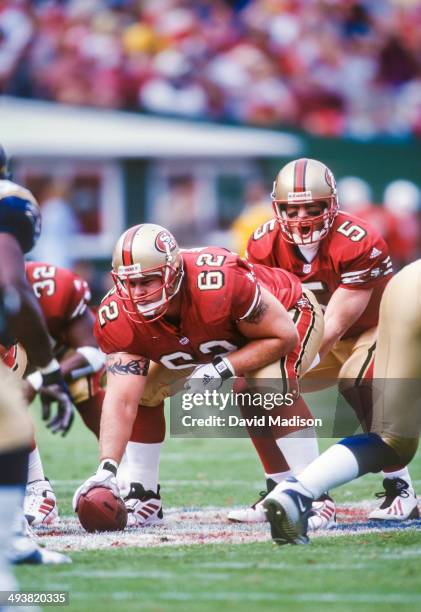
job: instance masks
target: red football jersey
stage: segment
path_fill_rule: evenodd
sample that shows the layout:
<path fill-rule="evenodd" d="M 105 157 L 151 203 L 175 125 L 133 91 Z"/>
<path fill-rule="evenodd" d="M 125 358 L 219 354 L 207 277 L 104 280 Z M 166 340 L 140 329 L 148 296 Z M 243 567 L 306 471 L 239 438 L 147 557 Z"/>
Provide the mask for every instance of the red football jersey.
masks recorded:
<path fill-rule="evenodd" d="M 299 277 L 303 285 L 314 292 L 320 304 L 326 305 L 334 291 L 339 287 L 350 289 L 363 289 L 374 288 L 369 304 L 362 315 L 342 337 L 346 338 L 356 336 L 377 324 L 380 301 L 384 289 L 393 272 L 389 251 L 384 239 L 364 220 L 344 212 L 339 212 L 326 238 L 321 241 L 316 255 L 310 263 L 304 257 L 297 246 L 289 243 L 284 240 L 278 224 L 274 219 L 259 227 L 250 238 L 247 249 L 247 257 L 250 262 L 285 268 Z"/>
<path fill-rule="evenodd" d="M 45 318 L 50 335 L 60 344 L 65 344 L 65 334 L 68 323 L 84 313 L 91 296 L 88 283 L 72 271 L 41 262 L 28 262 L 26 266 L 26 274 L 29 281 L 39 302 Z"/>
<path fill-rule="evenodd" d="M 261 285 L 272 292 L 287 309 L 291 308 L 302 295 L 301 282 L 293 275 L 279 269 L 270 269 L 260 265 L 252 266 L 236 254 L 218 246 L 183 251 L 184 277 L 180 287 L 181 297 L 181 308 L 180 325 L 177 329 L 162 318 L 147 324 L 134 323 L 127 315 L 117 294 L 112 289 L 105 297 L 99 309 L 94 331 L 100 347 L 105 353 L 125 352 L 142 356 L 172 369 L 180 369 L 212 361 L 215 356 L 228 353 L 250 341 L 237 330 L 236 322 L 250 315 L 259 304 L 261 297 Z"/>

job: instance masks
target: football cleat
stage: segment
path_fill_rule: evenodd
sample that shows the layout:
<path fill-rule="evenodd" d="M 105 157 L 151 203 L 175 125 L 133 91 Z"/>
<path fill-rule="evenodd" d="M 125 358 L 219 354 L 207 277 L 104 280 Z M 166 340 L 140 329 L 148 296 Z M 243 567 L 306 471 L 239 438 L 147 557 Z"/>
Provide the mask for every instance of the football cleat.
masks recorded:
<path fill-rule="evenodd" d="M 334 502 L 328 494 L 324 494 L 318 499 L 312 503 L 312 507 L 308 517 L 308 530 L 315 531 L 321 529 L 329 529 L 336 525 L 336 507 Z"/>
<path fill-rule="evenodd" d="M 308 543 L 309 539 L 307 535 L 308 523 L 308 516 L 312 509 L 313 498 L 304 495 L 301 491 L 303 488 L 295 478 L 290 477 L 277 486 L 272 492 L 268 494 L 263 502 L 263 506 L 270 524 L 272 538 L 274 542 L 280 545 L 289 544 L 299 545 Z"/>
<path fill-rule="evenodd" d="M 385 478 L 383 482 L 384 491 L 375 494 L 377 498 L 384 498 L 383 503 L 369 514 L 369 520 L 386 520 L 403 521 L 409 519 L 416 519 L 420 517 L 416 495 L 413 490 L 406 481 L 400 478 L 395 478 L 391 479 Z"/>
<path fill-rule="evenodd" d="M 24 502 L 24 515 L 31 527 L 50 525 L 58 518 L 58 511 L 56 498 L 48 479 L 43 480 L 37 480 L 27 484 Z"/>
<path fill-rule="evenodd" d="M 263 506 L 263 501 L 266 497 L 268 493 L 274 489 L 277 483 L 270 478 L 266 480 L 267 490 L 259 492 L 259 498 L 252 506 L 230 511 L 227 517 L 229 521 L 239 523 L 260 523 L 268 521 Z"/>
<path fill-rule="evenodd" d="M 64 554 L 46 549 L 37 544 L 34 540 L 24 535 L 15 535 L 12 539 L 8 554 L 9 561 L 14 564 L 29 564 L 42 565 L 47 564 L 51 565 L 56 564 L 67 564 L 72 562 L 70 558 Z"/>
<path fill-rule="evenodd" d="M 159 485 L 156 493 L 151 490 L 145 490 L 142 484 L 138 483 L 131 483 L 129 494 L 124 500 L 128 514 L 127 524 L 127 528 L 143 527 L 149 525 L 161 523 L 163 520 L 162 501 L 159 493 L 161 489 Z"/>

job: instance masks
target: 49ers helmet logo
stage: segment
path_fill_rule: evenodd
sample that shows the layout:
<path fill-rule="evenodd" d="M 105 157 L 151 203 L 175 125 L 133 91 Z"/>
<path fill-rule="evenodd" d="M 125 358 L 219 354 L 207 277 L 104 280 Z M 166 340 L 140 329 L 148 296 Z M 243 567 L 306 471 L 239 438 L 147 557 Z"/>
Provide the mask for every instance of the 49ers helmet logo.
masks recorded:
<path fill-rule="evenodd" d="M 334 177 L 333 174 L 328 167 L 326 167 L 325 174 L 325 179 L 327 184 L 331 187 L 332 191 L 335 191 L 336 189 L 336 182 Z"/>
<path fill-rule="evenodd" d="M 165 231 L 161 231 L 156 237 L 155 244 L 157 250 L 161 252 L 166 253 L 170 252 L 176 249 L 177 245 L 173 236 L 169 232 Z"/>

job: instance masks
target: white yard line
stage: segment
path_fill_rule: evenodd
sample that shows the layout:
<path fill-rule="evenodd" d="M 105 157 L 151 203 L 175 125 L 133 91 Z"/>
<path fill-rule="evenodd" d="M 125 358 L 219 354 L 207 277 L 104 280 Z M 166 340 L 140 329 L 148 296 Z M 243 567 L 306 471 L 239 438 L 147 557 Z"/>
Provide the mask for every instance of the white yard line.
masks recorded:
<path fill-rule="evenodd" d="M 401 592 L 383 594 L 377 593 L 358 594 L 354 593 L 333 593 L 335 592 L 285 594 L 281 592 L 250 592 L 246 590 L 242 592 L 230 591 L 197 592 L 193 593 L 179 591 L 158 593 L 154 595 L 154 604 L 156 600 L 167 601 L 223 601 L 227 602 L 248 601 L 256 602 L 265 601 L 275 601 L 279 603 L 304 602 L 333 603 L 352 603 L 359 604 L 363 603 L 374 604 L 417 604 L 421 602 L 421 595 L 413 594 L 408 595 Z M 124 591 L 117 591 L 112 593 L 107 593 L 107 598 L 117 601 L 133 600 L 137 595 Z M 98 594 L 90 592 L 72 592 L 71 600 L 98 600 Z M 149 603 L 142 600 L 143 606 Z"/>
<path fill-rule="evenodd" d="M 58 523 L 38 533 L 40 542 L 53 549 L 65 551 L 77 551 L 112 548 L 137 547 L 141 548 L 185 546 L 201 544 L 236 544 L 271 541 L 267 524 L 244 524 L 230 523 L 226 518 L 227 508 L 209 507 L 207 508 L 186 509 L 174 508 L 166 509 L 164 524 L 120 532 L 88 534 L 81 527 L 76 517 L 65 517 Z M 368 502 L 359 502 L 354 504 L 340 505 L 338 512 L 340 524 L 338 528 L 327 531 L 326 530 L 310 534 L 312 539 L 323 536 L 336 537 L 349 536 L 383 531 L 384 526 L 366 522 L 367 511 L 372 505 Z M 417 523 L 408 523 L 404 525 L 398 524 L 386 527 L 390 531 L 416 527 Z M 421 550 L 419 546 L 415 551 L 401 551 L 411 557 L 421 556 Z M 325 564 L 324 570 L 335 569 L 335 564 Z M 403 554 L 394 552 L 397 558 L 402 558 Z M 365 565 L 360 563 L 357 568 L 364 569 Z M 275 564 L 269 569 L 281 567 Z"/>

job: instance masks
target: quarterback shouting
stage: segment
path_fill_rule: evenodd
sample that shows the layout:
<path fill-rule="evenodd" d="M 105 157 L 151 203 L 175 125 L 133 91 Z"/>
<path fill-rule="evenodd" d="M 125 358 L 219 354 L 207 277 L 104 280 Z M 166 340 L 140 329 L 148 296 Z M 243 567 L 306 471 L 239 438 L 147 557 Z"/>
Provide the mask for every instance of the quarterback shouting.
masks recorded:
<path fill-rule="evenodd" d="M 275 218 L 257 229 L 249 240 L 247 254 L 249 262 L 281 267 L 300 277 L 304 287 L 312 290 L 325 311 L 325 330 L 320 352 L 321 362 L 307 374 L 303 383 L 305 390 L 315 390 L 332 384 L 337 380 L 342 393 L 350 402 L 366 429 L 370 429 L 371 394 L 364 393 L 364 380 L 372 377 L 375 352 L 380 300 L 393 271 L 387 245 L 375 229 L 359 218 L 339 210 L 335 179 L 329 168 L 317 160 L 303 158 L 291 162 L 282 168 L 275 179 L 272 197 Z M 369 518 L 380 520 L 385 519 L 404 520 L 418 517 L 417 501 L 407 468 L 397 465 L 384 474 L 384 492 L 377 495 L 384 498 L 380 506 L 371 513 Z M 277 472 L 281 463 L 277 446 L 273 444 L 271 449 L 266 445 L 262 452 L 270 455 L 273 471 Z M 263 521 L 265 517 L 261 503 L 251 509 L 242 510 L 246 521 L 253 509 Z"/>
<path fill-rule="evenodd" d="M 247 375 L 248 385 L 259 379 L 278 379 L 281 386 L 296 379 L 310 367 L 316 356 L 323 333 L 323 315 L 311 291 L 303 293 L 301 284 L 294 275 L 282 270 L 259 265 L 253 267 L 234 253 L 220 247 L 210 247 L 181 251 L 172 235 L 162 227 L 154 224 L 141 224 L 126 231 L 118 241 L 113 254 L 112 274 L 115 284 L 99 308 L 95 331 L 99 346 L 106 353 L 107 385 L 102 410 L 100 433 L 100 465 L 98 471 L 77 490 L 74 497 L 75 510 L 80 496 L 96 486 L 109 487 L 117 497 L 119 493 L 115 473 L 126 447 L 132 483 L 126 504 L 129 514 L 128 526 L 143 526 L 162 519 L 162 509 L 158 481 L 159 455 L 165 432 L 163 402 L 171 393 L 171 384 L 185 378 L 187 387 L 193 393 L 218 389 L 227 377 Z M 297 432 L 300 427 L 273 426 L 274 441 Z M 297 397 L 293 413 L 305 418 L 312 418 L 302 398 Z"/>

